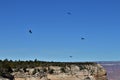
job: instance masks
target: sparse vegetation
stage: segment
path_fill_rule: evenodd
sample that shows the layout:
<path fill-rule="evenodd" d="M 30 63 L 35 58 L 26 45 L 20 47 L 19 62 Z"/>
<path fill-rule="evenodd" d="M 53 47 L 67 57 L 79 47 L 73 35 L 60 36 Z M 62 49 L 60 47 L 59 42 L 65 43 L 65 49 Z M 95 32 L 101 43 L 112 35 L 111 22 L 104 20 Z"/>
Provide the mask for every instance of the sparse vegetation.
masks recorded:
<path fill-rule="evenodd" d="M 20 71 L 18 70 L 23 69 L 24 72 L 26 72 L 26 68 L 32 68 L 40 66 L 42 67 L 57 66 L 61 66 L 62 68 L 61 67 L 61 72 L 65 72 L 65 69 L 64 69 L 66 65 L 69 66 L 72 64 L 76 64 L 76 65 L 80 66 L 80 70 L 81 69 L 85 68 L 79 65 L 84 65 L 82 64 L 90 65 L 94 65 L 97 63 L 89 62 L 80 63 L 78 62 L 52 62 L 40 61 L 36 59 L 33 61 L 32 60 L 26 61 L 17 60 L 19 61 L 16 60 L 14 61 L 6 59 L 4 60 L 0 60 L 0 75 L 3 73 L 11 73 L 14 71 L 11 69 L 15 69 L 15 71 Z M 48 68 L 48 72 L 51 74 L 55 71 L 52 69 L 49 70 Z M 44 72 L 47 72 L 47 69 L 43 69 Z M 35 70 L 33 74 L 37 71 Z"/>
<path fill-rule="evenodd" d="M 65 68 L 62 67 L 60 70 L 61 70 L 61 72 L 65 73 L 65 71 L 66 73 Z"/>
<path fill-rule="evenodd" d="M 32 74 L 33 75 L 37 73 L 37 70 L 35 68 Z"/>
<path fill-rule="evenodd" d="M 58 66 L 65 67 L 67 64 L 68 66 L 72 64 L 81 65 L 85 64 L 88 65 L 94 65 L 97 63 L 91 62 L 52 62 L 40 61 L 36 59 L 33 61 L 32 60 L 26 61 L 17 60 L 19 61 L 16 60 L 14 61 L 6 59 L 4 60 L 0 60 L 0 68 L 25 68 L 23 69 L 28 68 L 32 68 L 40 66 L 44 66 L 42 67 L 46 66 L 44 67 L 53 66 Z"/>
<path fill-rule="evenodd" d="M 55 73 L 54 72 L 54 69 L 50 69 L 48 73 L 51 74 Z"/>
<path fill-rule="evenodd" d="M 77 74 L 77 71 L 75 70 L 81 71 L 79 70 L 84 71 L 88 70 L 87 71 L 91 74 L 89 75 L 92 75 L 96 74 L 94 70 L 90 68 L 93 66 L 97 66 L 97 63 L 91 62 L 52 62 L 40 61 L 36 59 L 33 62 L 32 60 L 28 61 L 20 61 L 22 60 L 14 61 L 10 60 L 6 59 L 4 60 L 0 60 L 0 76 L 5 77 L 6 79 L 6 77 L 12 80 L 13 80 L 14 76 L 11 75 L 12 71 L 14 75 L 14 72 L 19 73 L 19 72 L 22 74 L 19 74 L 19 77 L 23 76 L 25 73 L 27 76 L 31 76 L 29 75 L 36 77 L 34 76 L 44 77 L 48 74 L 53 75 L 59 75 L 59 73 L 67 74 L 72 75 Z M 76 73 L 73 72 L 76 71 Z"/>
<path fill-rule="evenodd" d="M 47 72 L 47 69 L 45 68 L 43 68 L 43 72 Z"/>

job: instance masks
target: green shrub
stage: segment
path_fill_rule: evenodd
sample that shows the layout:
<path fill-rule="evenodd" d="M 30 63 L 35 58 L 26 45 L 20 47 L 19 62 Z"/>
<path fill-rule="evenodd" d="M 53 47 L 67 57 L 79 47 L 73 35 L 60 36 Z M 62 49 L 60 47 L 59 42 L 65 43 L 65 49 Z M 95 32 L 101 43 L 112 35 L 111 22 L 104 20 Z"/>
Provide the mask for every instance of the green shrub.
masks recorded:
<path fill-rule="evenodd" d="M 50 69 L 48 73 L 51 74 L 55 73 L 54 72 L 54 69 Z"/>
<path fill-rule="evenodd" d="M 65 71 L 66 73 L 65 68 L 62 67 L 60 70 L 61 70 L 61 72 L 65 73 Z"/>

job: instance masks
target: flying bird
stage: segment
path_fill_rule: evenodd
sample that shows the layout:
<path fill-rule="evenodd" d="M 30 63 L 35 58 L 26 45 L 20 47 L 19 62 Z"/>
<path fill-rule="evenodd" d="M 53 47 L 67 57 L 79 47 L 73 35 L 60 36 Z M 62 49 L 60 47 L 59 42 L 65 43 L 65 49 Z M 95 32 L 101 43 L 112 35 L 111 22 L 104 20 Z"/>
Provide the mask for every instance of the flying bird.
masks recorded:
<path fill-rule="evenodd" d="M 86 39 L 82 37 L 81 40 L 85 40 Z"/>
<path fill-rule="evenodd" d="M 71 58 L 72 58 L 72 56 L 68 56 Z"/>
<path fill-rule="evenodd" d="M 29 30 L 29 33 L 32 34 L 32 32 L 33 31 Z"/>
<path fill-rule="evenodd" d="M 67 12 L 68 15 L 71 15 L 71 12 Z"/>

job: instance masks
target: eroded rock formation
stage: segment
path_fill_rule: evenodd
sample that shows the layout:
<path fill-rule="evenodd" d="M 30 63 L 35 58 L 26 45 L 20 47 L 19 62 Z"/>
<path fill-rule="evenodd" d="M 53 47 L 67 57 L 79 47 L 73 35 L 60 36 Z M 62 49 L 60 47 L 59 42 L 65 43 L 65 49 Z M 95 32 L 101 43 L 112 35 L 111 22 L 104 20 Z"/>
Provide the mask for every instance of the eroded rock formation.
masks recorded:
<path fill-rule="evenodd" d="M 73 64 L 69 65 L 67 65 L 63 67 L 59 66 L 54 66 L 40 67 L 30 68 L 26 68 L 26 70 L 22 69 L 20 69 L 20 70 L 16 72 L 15 71 L 11 74 L 13 75 L 15 80 L 107 80 L 106 73 L 106 71 L 101 65 L 97 64 L 81 64 L 79 65 Z"/>

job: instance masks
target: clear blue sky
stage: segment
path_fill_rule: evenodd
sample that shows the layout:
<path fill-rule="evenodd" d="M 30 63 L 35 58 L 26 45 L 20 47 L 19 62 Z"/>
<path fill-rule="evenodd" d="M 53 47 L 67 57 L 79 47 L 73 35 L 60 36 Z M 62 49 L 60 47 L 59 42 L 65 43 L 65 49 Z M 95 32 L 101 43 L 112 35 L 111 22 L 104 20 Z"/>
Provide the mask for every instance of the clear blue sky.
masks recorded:
<path fill-rule="evenodd" d="M 0 59 L 6 59 L 4 58 L 15 60 L 33 60 L 35 59 L 47 61 L 113 61 L 120 60 L 120 0 L 0 0 Z M 29 29 L 31 29 L 33 33 L 31 34 L 29 33 Z M 85 38 L 85 40 L 81 40 L 81 36 Z M 71 12 L 71 15 L 67 14 L 67 12 Z M 72 58 L 68 57 L 70 56 L 74 56 Z"/>

